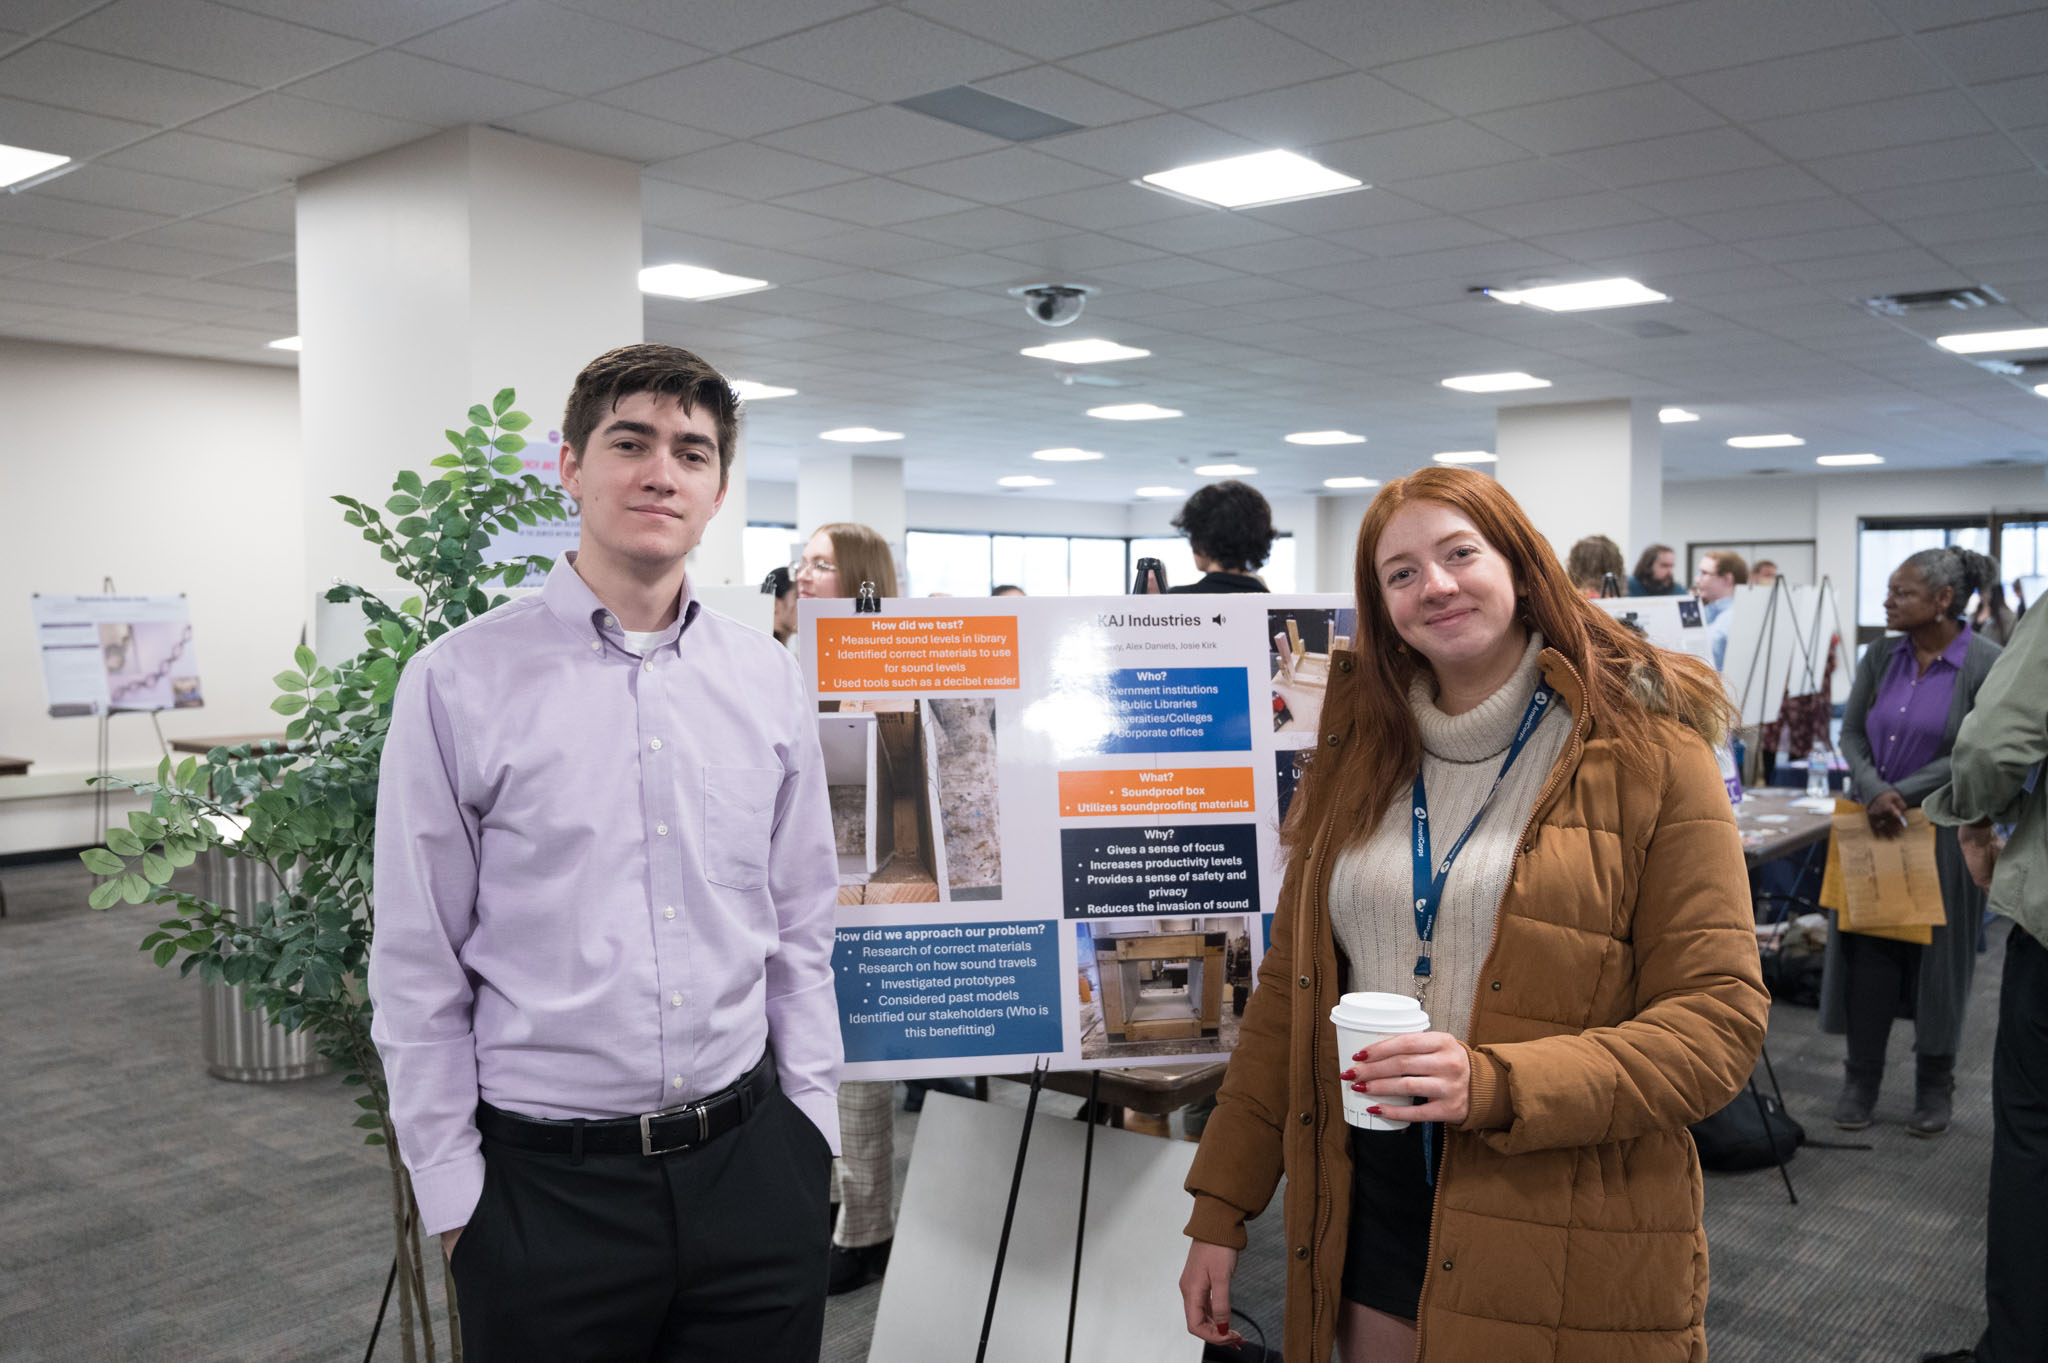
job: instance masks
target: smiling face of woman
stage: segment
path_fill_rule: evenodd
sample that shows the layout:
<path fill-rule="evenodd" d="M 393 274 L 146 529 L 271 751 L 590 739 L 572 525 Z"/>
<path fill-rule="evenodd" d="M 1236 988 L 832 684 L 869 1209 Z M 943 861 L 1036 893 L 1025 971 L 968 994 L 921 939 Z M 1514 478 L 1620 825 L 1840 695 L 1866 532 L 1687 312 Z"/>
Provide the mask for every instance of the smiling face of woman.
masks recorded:
<path fill-rule="evenodd" d="M 813 535 L 805 547 L 799 564 L 794 574 L 799 596 L 806 598 L 838 598 L 848 594 L 841 590 L 838 569 L 831 540 L 822 530 Z"/>
<path fill-rule="evenodd" d="M 1375 549 L 1375 578 L 1390 620 L 1403 641 L 1430 662 L 1440 678 L 1493 670 L 1510 652 L 1518 659 L 1528 637 L 1517 617 L 1516 585 L 1510 564 L 1463 513 L 1437 502 L 1416 501 L 1398 511 L 1388 522 Z"/>

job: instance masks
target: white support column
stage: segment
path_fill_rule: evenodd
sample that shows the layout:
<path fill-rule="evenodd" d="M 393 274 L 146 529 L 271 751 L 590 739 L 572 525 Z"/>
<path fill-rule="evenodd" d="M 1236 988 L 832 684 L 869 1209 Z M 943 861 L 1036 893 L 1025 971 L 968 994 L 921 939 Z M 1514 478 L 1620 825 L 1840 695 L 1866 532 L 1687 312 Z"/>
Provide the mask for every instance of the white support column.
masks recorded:
<path fill-rule="evenodd" d="M 446 447 L 441 431 L 460 426 L 467 407 L 510 385 L 532 420 L 528 447 L 544 454 L 576 374 L 586 362 L 608 349 L 642 340 L 640 171 L 633 163 L 560 148 L 486 127 L 460 127 L 305 178 L 297 189 L 297 270 L 301 335 L 300 392 L 304 454 L 306 580 L 315 594 L 339 575 L 377 588 L 392 584 L 388 568 L 340 515 L 330 496 L 342 492 L 381 504 L 399 468 L 423 469 Z"/>
<path fill-rule="evenodd" d="M 822 524 L 841 521 L 863 524 L 879 533 L 889 544 L 898 569 L 899 584 L 905 592 L 916 593 L 918 587 L 907 578 L 907 510 L 901 457 L 858 454 L 823 454 L 800 458 L 797 482 L 797 533 L 800 545 Z"/>
<path fill-rule="evenodd" d="M 1626 564 L 1661 534 L 1661 431 L 1654 402 L 1621 399 L 1595 402 L 1507 407 L 1498 410 L 1496 477 L 1516 498 L 1562 561 L 1578 538 L 1605 533 L 1620 546 Z"/>

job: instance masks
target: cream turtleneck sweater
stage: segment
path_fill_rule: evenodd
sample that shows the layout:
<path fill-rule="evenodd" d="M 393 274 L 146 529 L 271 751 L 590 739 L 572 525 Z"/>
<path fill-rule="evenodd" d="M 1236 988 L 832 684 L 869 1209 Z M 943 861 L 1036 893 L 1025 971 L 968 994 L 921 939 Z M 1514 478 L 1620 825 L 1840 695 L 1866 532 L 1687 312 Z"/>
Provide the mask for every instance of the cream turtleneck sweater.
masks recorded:
<path fill-rule="evenodd" d="M 1546 713 L 1452 868 L 1436 921 L 1427 1007 L 1432 1027 L 1465 1041 L 1480 969 L 1492 943 L 1496 910 L 1506 887 L 1517 842 L 1544 785 L 1568 742 L 1574 720 L 1560 700 Z M 1414 995 L 1418 941 L 1414 919 L 1411 806 L 1404 788 L 1368 838 L 1349 847 L 1334 862 L 1329 893 L 1333 931 L 1338 949 L 1349 963 L 1349 989 Z M 1520 664 L 1511 678 L 1489 698 L 1465 714 L 1447 715 L 1435 705 L 1433 680 L 1425 673 L 1412 684 L 1408 701 L 1420 731 L 1432 854 L 1440 861 L 1485 800 L 1540 677 L 1541 637 L 1532 634 Z"/>

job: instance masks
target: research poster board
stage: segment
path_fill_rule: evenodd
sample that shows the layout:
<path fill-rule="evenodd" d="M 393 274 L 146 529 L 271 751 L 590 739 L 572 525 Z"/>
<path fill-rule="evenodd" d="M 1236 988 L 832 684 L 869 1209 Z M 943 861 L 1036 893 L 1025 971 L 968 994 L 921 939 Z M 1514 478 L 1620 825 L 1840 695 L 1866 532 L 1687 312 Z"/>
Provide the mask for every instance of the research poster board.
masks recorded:
<path fill-rule="evenodd" d="M 188 603 L 184 595 L 76 595 L 35 593 L 31 602 L 49 714 L 55 717 L 87 716 L 116 711 L 156 711 L 202 707 L 203 697 Z"/>
<path fill-rule="evenodd" d="M 1029 1069 L 1039 1057 L 1065 1070 L 1223 1059 L 1232 1049 L 1279 892 L 1277 833 L 1282 804 L 1315 742 L 1332 647 L 1347 647 L 1354 615 L 1347 596 L 1231 596 L 886 599 L 879 614 L 855 614 L 851 600 L 802 602 L 799 652 L 819 715 L 840 871 L 835 968 L 849 1080 L 945 1077 Z"/>
<path fill-rule="evenodd" d="M 1596 598 L 1591 603 L 1624 623 L 1634 625 L 1656 646 L 1700 658 L 1711 666 L 1713 661 L 1711 633 L 1706 626 L 1703 605 L 1694 596 Z"/>
<path fill-rule="evenodd" d="M 523 526 L 511 531 L 498 530 L 484 553 L 486 563 L 533 555 L 554 559 L 577 547 L 580 530 L 580 508 L 574 499 L 568 499 L 570 518 L 561 521 L 543 520 L 532 526 Z M 562 436 L 558 430 L 549 430 L 543 439 L 539 432 L 531 433 L 528 443 L 519 455 L 524 464 L 523 473 L 537 475 L 546 485 L 559 485 Z M 529 574 L 528 585 L 538 585 L 539 578 Z"/>

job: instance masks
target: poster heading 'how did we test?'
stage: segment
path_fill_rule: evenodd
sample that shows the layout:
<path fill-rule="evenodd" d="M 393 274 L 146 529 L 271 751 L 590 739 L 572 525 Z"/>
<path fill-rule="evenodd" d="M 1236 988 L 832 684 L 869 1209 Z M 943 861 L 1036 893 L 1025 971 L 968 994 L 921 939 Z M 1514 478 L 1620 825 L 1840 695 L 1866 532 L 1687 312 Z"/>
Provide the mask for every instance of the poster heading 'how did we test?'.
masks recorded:
<path fill-rule="evenodd" d="M 937 618 L 856 616 L 849 618 L 818 618 L 815 624 L 819 692 L 958 691 L 1016 690 L 1020 688 L 1017 619 L 1014 615 Z"/>

